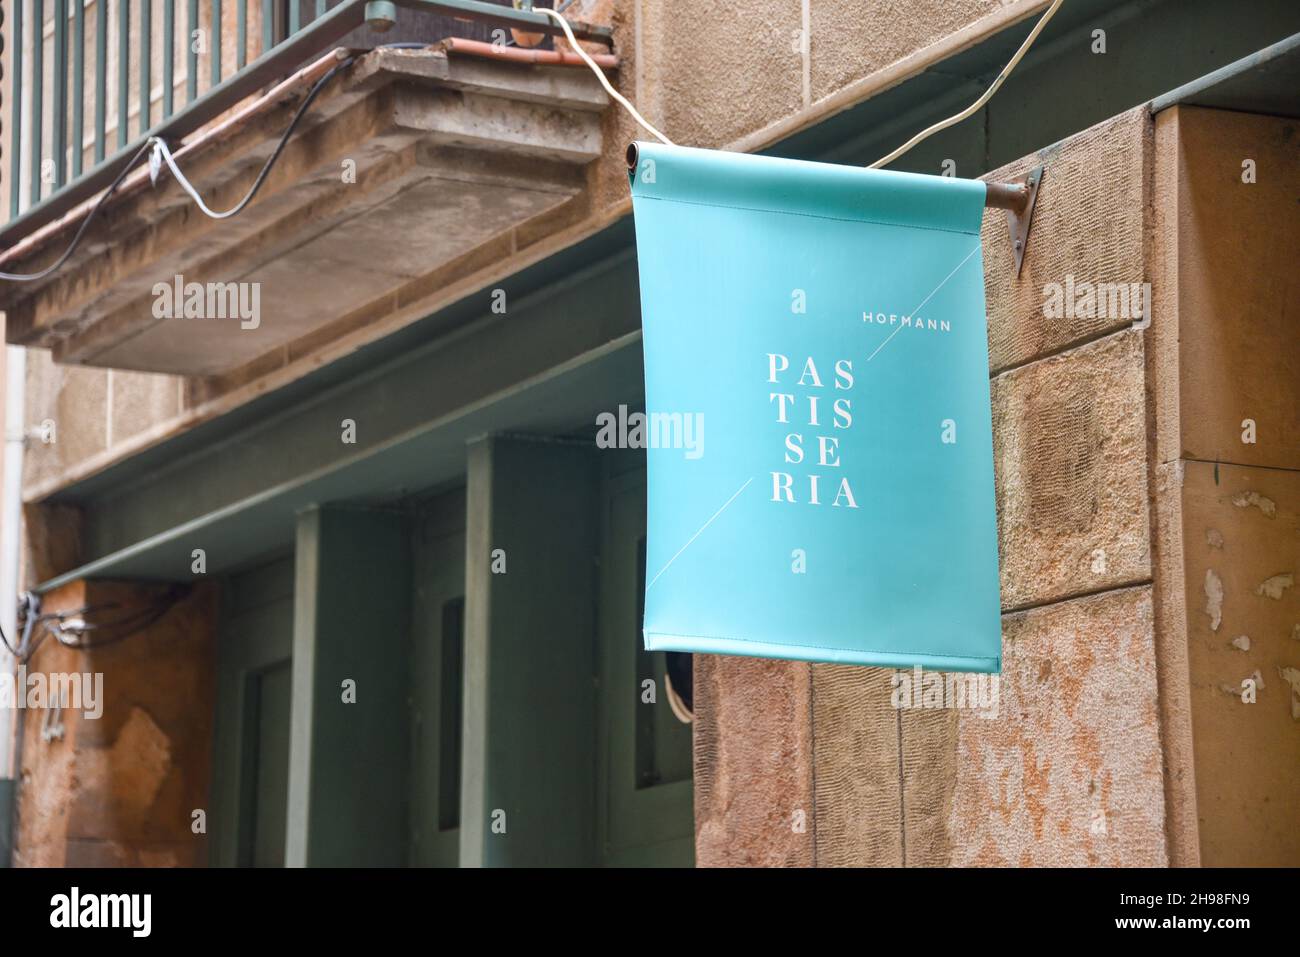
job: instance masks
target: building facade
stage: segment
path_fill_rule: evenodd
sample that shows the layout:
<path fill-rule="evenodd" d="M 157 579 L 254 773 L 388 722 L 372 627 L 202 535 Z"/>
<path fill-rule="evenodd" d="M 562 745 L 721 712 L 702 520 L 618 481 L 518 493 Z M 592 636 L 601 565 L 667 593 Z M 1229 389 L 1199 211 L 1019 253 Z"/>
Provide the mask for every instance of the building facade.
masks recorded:
<path fill-rule="evenodd" d="M 39 281 L 0 281 L 9 354 L 0 613 L 15 654 L 0 652 L 16 690 L 45 674 L 101 676 L 94 701 L 32 695 L 0 714 L 0 804 L 13 865 L 807 866 L 1272 865 L 1300 863 L 1300 533 L 1300 371 L 1295 250 L 1300 247 L 1300 9 L 1286 2 L 1067 0 L 996 95 L 972 117 L 929 138 L 888 168 L 1006 183 L 1042 167 L 1030 233 L 1018 251 L 1004 211 L 986 209 L 983 231 L 1003 625 L 1003 668 L 992 707 L 957 707 L 918 676 L 878 668 L 644 651 L 646 453 L 596 442 L 600 415 L 645 408 L 637 264 L 624 151 L 642 132 L 542 21 L 492 19 L 491 5 L 5 0 L 0 195 L 9 203 L 0 271 L 33 274 L 55 263 L 150 130 L 214 210 L 233 207 L 277 160 L 239 216 L 207 218 L 168 170 L 130 167 L 63 265 Z M 677 144 L 863 166 L 979 97 L 1049 5 L 1041 0 L 842 4 L 577 0 L 564 9 L 617 89 Z"/>

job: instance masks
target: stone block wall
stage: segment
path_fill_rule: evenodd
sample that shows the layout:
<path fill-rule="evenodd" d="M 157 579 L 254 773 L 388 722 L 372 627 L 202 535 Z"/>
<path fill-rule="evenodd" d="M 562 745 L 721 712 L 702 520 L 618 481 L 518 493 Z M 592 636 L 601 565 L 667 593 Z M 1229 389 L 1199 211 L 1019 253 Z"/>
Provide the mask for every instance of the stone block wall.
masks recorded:
<path fill-rule="evenodd" d="M 15 866 L 199 866 L 207 863 L 206 825 L 196 833 L 194 811 L 207 808 L 211 769 L 216 607 L 216 589 L 207 583 L 195 586 L 159 617 L 146 616 L 139 632 L 111 628 L 87 632 L 86 642 L 106 641 L 103 647 L 90 650 L 69 649 L 49 635 L 27 665 L 27 674 L 102 674 L 102 695 L 97 703 L 98 717 L 88 717 L 84 708 L 51 713 L 45 708 L 23 711 L 21 767 L 14 858 Z M 46 596 L 43 609 L 107 624 L 150 610 L 169 594 L 166 586 L 76 581 Z"/>
<path fill-rule="evenodd" d="M 994 209 L 986 214 L 984 233 L 1005 658 L 996 718 L 965 709 L 893 708 L 888 669 L 772 663 L 741 686 L 718 680 L 736 666 L 708 655 L 697 658 L 698 684 L 713 688 L 718 708 L 697 711 L 699 740 L 749 737 L 746 709 L 765 710 L 788 699 L 790 681 L 804 681 L 811 749 L 799 765 L 816 797 L 812 824 L 788 862 L 824 865 L 1161 865 L 1168 864 L 1151 572 L 1144 333 L 1126 318 L 1045 319 L 1044 286 L 1073 274 L 1079 282 L 1145 282 L 1152 124 L 1145 109 L 1137 109 L 987 176 L 1002 181 L 1041 164 L 1046 166 L 1024 270 L 1015 276 L 1005 216 Z M 703 840 L 715 828 L 747 833 L 746 845 L 787 844 L 796 787 L 756 796 L 757 781 L 740 808 L 697 792 L 698 861 L 702 864 L 730 865 L 755 856 Z M 709 751 L 697 747 L 697 779 L 708 775 Z M 757 744 L 732 740 L 721 752 L 759 751 Z"/>
<path fill-rule="evenodd" d="M 989 213 L 984 230 L 1005 654 L 998 712 L 891 707 L 889 670 L 791 663 L 749 667 L 711 656 L 697 658 L 697 683 L 710 691 L 697 723 L 697 776 L 711 785 L 697 795 L 697 852 L 701 865 L 761 862 L 764 847 L 784 848 L 782 863 L 829 865 L 1295 865 L 1300 859 L 1293 809 L 1300 782 L 1300 607 L 1297 603 L 1300 379 L 1294 326 L 1295 270 L 1287 258 L 1300 242 L 1293 202 L 1300 188 L 1296 121 L 1176 106 L 1154 118 L 1140 107 L 988 176 L 1002 180 L 1041 163 L 1047 166 L 1023 274 L 1014 276 L 1003 217 Z M 728 803 L 715 755 L 767 754 L 751 716 L 789 708 L 794 685 L 810 703 L 801 725 L 782 727 L 777 741 L 802 742 L 779 787 L 764 787 L 761 771 L 722 768 L 748 781 L 744 802 Z M 1052 321 L 1042 313 L 1047 283 L 1063 283 L 1150 283 L 1150 325 L 1117 316 Z M 812 826 L 793 839 L 789 832 L 812 793 Z M 705 839 L 715 833 L 745 834 L 739 845 Z"/>

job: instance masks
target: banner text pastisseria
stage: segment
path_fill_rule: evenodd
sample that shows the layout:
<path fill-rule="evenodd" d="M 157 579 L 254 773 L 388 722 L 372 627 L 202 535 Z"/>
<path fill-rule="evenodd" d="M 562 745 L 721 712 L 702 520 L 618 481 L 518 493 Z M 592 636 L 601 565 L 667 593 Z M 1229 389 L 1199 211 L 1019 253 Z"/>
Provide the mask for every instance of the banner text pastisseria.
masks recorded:
<path fill-rule="evenodd" d="M 821 505 L 825 494 L 834 487 L 833 507 L 858 508 L 849 480 L 842 476 L 827 476 L 827 486 L 822 485 L 823 474 L 807 470 L 841 468 L 839 439 L 834 432 L 851 428 L 853 422 L 850 396 L 834 394 L 853 390 L 854 380 L 851 360 L 839 359 L 833 363 L 831 380 L 825 381 L 813 357 L 806 357 L 796 380 L 788 355 L 768 353 L 768 383 L 782 390 L 769 392 L 769 403 L 773 406 L 778 424 L 803 425 L 817 432 L 791 431 L 786 434 L 784 445 L 784 463 L 788 466 L 804 466 L 797 483 L 794 472 L 772 471 L 772 501 Z"/>

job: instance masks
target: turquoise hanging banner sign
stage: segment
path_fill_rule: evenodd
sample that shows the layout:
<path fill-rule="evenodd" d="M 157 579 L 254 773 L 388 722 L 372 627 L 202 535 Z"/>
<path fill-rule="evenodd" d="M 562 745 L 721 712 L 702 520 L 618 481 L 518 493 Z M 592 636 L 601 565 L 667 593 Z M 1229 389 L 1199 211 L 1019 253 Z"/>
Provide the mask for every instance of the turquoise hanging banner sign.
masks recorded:
<path fill-rule="evenodd" d="M 1000 604 L 985 306 L 980 234 L 986 187 L 981 182 L 640 143 L 631 174 L 642 309 L 648 446 L 648 526 L 644 629 L 646 648 L 956 671 L 1000 672 Z"/>

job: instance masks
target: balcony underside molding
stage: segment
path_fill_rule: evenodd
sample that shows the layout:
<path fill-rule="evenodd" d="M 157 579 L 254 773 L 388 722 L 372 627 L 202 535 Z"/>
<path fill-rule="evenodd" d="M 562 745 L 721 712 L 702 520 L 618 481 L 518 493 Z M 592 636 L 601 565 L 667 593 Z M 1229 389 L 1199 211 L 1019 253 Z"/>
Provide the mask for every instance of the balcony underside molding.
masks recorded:
<path fill-rule="evenodd" d="M 586 200 L 587 165 L 601 155 L 601 116 L 608 97 L 586 70 L 464 59 L 433 50 L 379 49 L 362 56 L 318 95 L 255 200 L 238 216 L 218 222 L 203 215 L 170 176 L 109 202 L 72 260 L 45 282 L 0 286 L 9 343 L 50 348 L 57 362 L 206 377 L 226 375 L 273 354 L 302 353 L 341 333 L 348 317 L 375 313 L 440 277 L 456 261 L 510 248 L 520 227 L 539 237 L 566 227 Z M 299 103 L 299 94 L 263 100 L 177 152 L 177 162 L 213 209 L 228 209 L 246 193 Z M 257 318 L 168 318 L 160 283 L 176 289 L 185 295 L 217 283 L 244 283 L 244 303 L 258 306 Z M 69 239 L 60 229 L 7 269 L 30 272 L 57 258 Z"/>

